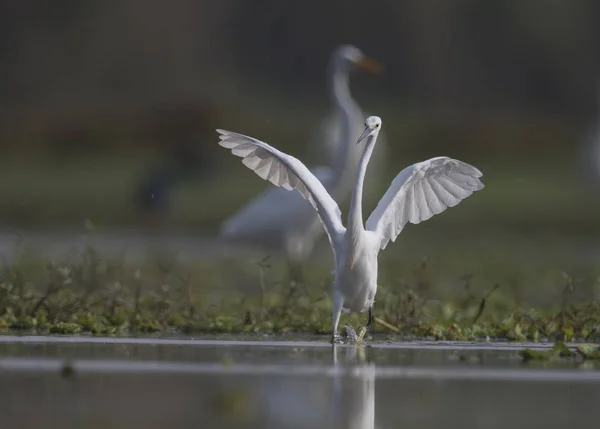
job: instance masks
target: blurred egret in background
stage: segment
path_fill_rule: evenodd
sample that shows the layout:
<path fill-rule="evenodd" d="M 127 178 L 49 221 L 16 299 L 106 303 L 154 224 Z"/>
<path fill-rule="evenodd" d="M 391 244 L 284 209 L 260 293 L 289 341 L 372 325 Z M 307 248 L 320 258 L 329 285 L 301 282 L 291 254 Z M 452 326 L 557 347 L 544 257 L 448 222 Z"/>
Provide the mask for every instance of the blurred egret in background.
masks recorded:
<path fill-rule="evenodd" d="M 585 183 L 590 183 L 597 186 L 600 185 L 600 78 L 596 85 L 596 113 L 594 121 L 590 130 L 585 135 L 581 147 L 580 155 L 583 168 Z"/>
<path fill-rule="evenodd" d="M 319 125 L 316 132 L 312 134 L 309 143 L 309 148 L 317 160 L 328 160 L 329 165 L 335 165 L 340 162 L 342 150 L 348 150 L 351 154 L 348 158 L 344 186 L 341 199 L 335 198 L 339 205 L 350 196 L 354 177 L 354 170 L 357 166 L 362 152 L 355 143 L 363 127 L 364 118 L 371 115 L 367 112 L 363 112 L 358 104 L 350 97 L 349 86 L 349 73 L 335 73 L 339 66 L 335 60 L 336 55 L 343 55 L 344 50 L 351 55 L 357 48 L 347 45 L 343 45 L 334 52 L 329 66 L 330 88 L 339 87 L 338 98 L 346 105 L 345 109 L 337 108 L 331 111 Z M 365 189 L 368 193 L 379 183 L 386 168 L 388 154 L 386 133 L 381 132 L 378 139 L 378 151 L 374 153 L 370 161 L 371 173 L 365 183 Z M 344 138 L 343 132 L 346 125 L 345 111 L 350 112 L 350 116 L 353 126 L 349 143 Z M 377 74 L 382 72 L 382 66 L 375 64 L 370 64 L 366 62 L 367 68 L 359 64 L 358 68 Z M 331 95 L 336 106 L 340 104 L 336 99 L 336 92 L 332 90 Z"/>
<path fill-rule="evenodd" d="M 356 143 L 367 140 L 357 171 L 346 227 L 342 224 L 341 213 L 338 205 L 320 181 L 297 159 L 280 151 L 257 139 L 226 130 L 217 130 L 221 135 L 219 144 L 243 159 L 243 163 L 262 178 L 286 190 L 296 190 L 312 204 L 324 226 L 332 248 L 335 264 L 334 297 L 332 323 L 332 342 L 339 341 L 337 330 L 342 308 L 355 312 L 369 311 L 367 327 L 371 327 L 373 322 L 372 309 L 377 289 L 378 254 L 390 241 L 394 241 L 407 223 L 417 224 L 457 204 L 485 185 L 479 180 L 483 173 L 471 165 L 446 157 L 436 157 L 407 167 L 397 175 L 375 209 L 364 224 L 362 212 L 363 185 L 367 167 L 382 125 L 381 118 L 372 116 L 366 119 L 364 131 Z"/>
<path fill-rule="evenodd" d="M 301 265 L 311 254 L 317 242 L 325 232 L 313 208 L 298 194 L 277 188 L 269 188 L 222 224 L 221 237 L 227 242 L 248 244 L 265 248 L 269 250 L 283 250 L 287 259 L 292 280 L 301 280 Z M 351 96 L 349 88 L 349 74 L 354 68 L 377 74 L 381 72 L 382 66 L 376 61 L 368 57 L 356 47 L 349 45 L 344 45 L 337 48 L 332 54 L 329 71 L 329 88 L 331 99 L 335 107 L 335 115 L 320 130 L 319 141 L 335 153 L 330 166 L 321 166 L 310 169 L 314 175 L 336 201 L 342 201 L 350 195 L 353 177 L 360 155 L 354 144 L 360 133 L 364 117 L 360 108 Z"/>

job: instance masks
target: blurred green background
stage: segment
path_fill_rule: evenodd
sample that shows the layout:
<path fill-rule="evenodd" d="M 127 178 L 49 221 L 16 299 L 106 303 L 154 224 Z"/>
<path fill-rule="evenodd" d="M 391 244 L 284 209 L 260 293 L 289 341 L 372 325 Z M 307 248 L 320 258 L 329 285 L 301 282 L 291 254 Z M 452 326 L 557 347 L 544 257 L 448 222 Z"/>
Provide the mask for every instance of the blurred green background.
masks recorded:
<path fill-rule="evenodd" d="M 87 0 L 19 1 L 2 0 L 0 10 L 0 227 L 21 232 L 95 228 L 123 228 L 197 231 L 214 237 L 221 222 L 269 185 L 251 173 L 219 145 L 215 128 L 231 129 L 260 138 L 314 166 L 319 161 L 306 142 L 330 108 L 325 70 L 333 48 L 350 42 L 387 66 L 381 77 L 352 76 L 350 89 L 363 110 L 382 117 L 389 144 L 389 156 L 379 194 L 369 196 L 366 212 L 374 206 L 392 178 L 405 166 L 432 156 L 448 155 L 470 163 L 483 170 L 486 188 L 456 207 L 421 225 L 409 227 L 389 254 L 417 259 L 442 249 L 442 241 L 451 249 L 461 248 L 484 261 L 492 248 L 527 264 L 520 253 L 527 244 L 528 255 L 547 255 L 550 250 L 571 255 L 560 259 L 567 268 L 595 263 L 600 232 L 600 176 L 596 175 L 591 147 L 597 118 L 600 69 L 600 3 L 593 0 L 513 0 L 479 1 L 375 0 L 360 3 L 308 0 L 302 2 L 221 0 L 163 2 L 158 0 L 105 2 Z M 155 211 L 143 206 L 144 186 L 156 178 L 165 189 L 164 205 Z M 483 252 L 472 243 L 486 240 Z"/>

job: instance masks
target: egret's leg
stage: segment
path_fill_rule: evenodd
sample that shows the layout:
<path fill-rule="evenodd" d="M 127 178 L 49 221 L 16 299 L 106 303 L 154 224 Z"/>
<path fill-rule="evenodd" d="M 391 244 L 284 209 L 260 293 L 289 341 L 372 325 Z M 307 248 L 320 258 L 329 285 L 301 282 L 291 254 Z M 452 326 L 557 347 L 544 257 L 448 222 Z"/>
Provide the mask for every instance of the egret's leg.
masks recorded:
<path fill-rule="evenodd" d="M 331 343 L 341 342 L 341 338 L 337 331 L 340 318 L 343 306 L 344 300 L 343 296 L 337 289 L 334 293 L 333 313 L 332 318 L 332 338 Z"/>
<path fill-rule="evenodd" d="M 370 334 L 368 335 L 373 335 L 374 333 L 374 322 L 373 311 L 373 307 L 371 306 L 368 311 L 368 318 L 366 326 L 365 325 L 366 331 Z"/>
<path fill-rule="evenodd" d="M 370 306 L 368 312 L 368 319 L 366 327 L 368 330 L 372 332 L 374 328 L 372 308 L 372 306 Z"/>

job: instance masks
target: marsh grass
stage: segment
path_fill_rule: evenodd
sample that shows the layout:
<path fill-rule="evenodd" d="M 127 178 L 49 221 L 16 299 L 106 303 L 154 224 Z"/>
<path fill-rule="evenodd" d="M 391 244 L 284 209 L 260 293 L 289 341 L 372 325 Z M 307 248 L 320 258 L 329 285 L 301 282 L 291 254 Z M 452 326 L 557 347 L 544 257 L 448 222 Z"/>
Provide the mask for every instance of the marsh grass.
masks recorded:
<path fill-rule="evenodd" d="M 330 331 L 331 301 L 330 294 L 331 275 L 316 268 L 290 295 L 290 285 L 280 280 L 285 277 L 277 266 L 266 259 L 245 263 L 239 261 L 182 263 L 173 258 L 149 258 L 143 262 L 133 263 L 117 258 L 104 258 L 91 247 L 58 263 L 27 253 L 0 268 L 0 328 L 6 331 L 24 330 L 39 333 L 66 334 L 131 335 L 146 333 L 219 334 L 247 333 L 272 334 L 296 333 L 329 335 Z M 563 273 L 554 285 L 560 286 L 552 298 L 533 306 L 524 303 L 519 288 L 503 280 L 489 284 L 472 273 L 466 273 L 455 279 L 455 287 L 449 289 L 426 257 L 409 269 L 410 261 L 397 270 L 405 274 L 393 275 L 394 268 L 387 268 L 378 292 L 375 310 L 377 336 L 394 340 L 410 339 L 461 340 L 566 341 L 597 342 L 600 338 L 600 303 L 586 294 L 577 294 L 579 289 L 595 287 Z M 341 326 L 350 325 L 358 329 L 366 323 L 366 315 L 343 315 Z"/>

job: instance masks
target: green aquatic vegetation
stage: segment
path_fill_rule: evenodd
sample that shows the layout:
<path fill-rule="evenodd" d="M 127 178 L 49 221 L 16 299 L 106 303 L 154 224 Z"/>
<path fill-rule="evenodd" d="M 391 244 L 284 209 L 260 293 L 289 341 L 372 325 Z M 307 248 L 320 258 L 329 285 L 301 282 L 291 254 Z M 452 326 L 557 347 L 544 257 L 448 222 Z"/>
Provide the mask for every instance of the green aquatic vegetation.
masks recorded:
<path fill-rule="evenodd" d="M 52 324 L 49 328 L 49 332 L 55 334 L 76 334 L 81 332 L 82 326 L 76 323 L 60 322 Z"/>
<path fill-rule="evenodd" d="M 588 360 L 600 360 L 600 349 L 597 345 L 591 344 L 581 344 L 577 346 L 577 353 L 585 359 Z"/>
<path fill-rule="evenodd" d="M 573 351 L 562 342 L 557 342 L 550 350 L 541 350 L 525 349 L 519 352 L 520 355 L 524 361 L 538 360 L 539 361 L 562 360 L 600 360 L 600 349 L 597 345 L 587 343 L 579 344 Z"/>
<path fill-rule="evenodd" d="M 0 269 L 0 329 L 7 331 L 25 330 L 40 333 L 108 335 L 132 335 L 144 333 L 223 334 L 276 334 L 297 333 L 329 335 L 331 326 L 330 272 L 309 270 L 305 283 L 292 287 L 280 279 L 285 278 L 265 259 L 256 264 L 242 264 L 228 261 L 226 266 L 202 262 L 184 264 L 168 258 L 150 258 L 142 263 L 132 264 L 119 259 L 107 260 L 90 248 L 63 261 L 47 261 L 30 253 Z M 578 298 L 579 283 L 564 275 L 558 278 L 560 288 L 551 302 L 530 307 L 514 290 L 525 290 L 488 279 L 483 285 L 478 276 L 468 273 L 451 281 L 457 285 L 449 294 L 448 281 L 441 281 L 428 260 L 423 258 L 411 277 L 395 272 L 393 266 L 384 268 L 375 309 L 375 334 L 392 340 L 415 339 L 480 341 L 496 339 L 518 341 L 596 342 L 600 337 L 600 302 Z M 366 314 L 343 314 L 341 322 L 360 332 L 366 321 Z M 596 358 L 598 351 L 585 346 L 577 352 L 579 357 Z M 372 334 L 368 331 L 361 340 L 368 341 Z M 526 359 L 537 359 L 533 352 Z"/>
<path fill-rule="evenodd" d="M 520 351 L 519 353 L 523 360 L 524 361 L 538 360 L 542 361 L 555 360 L 563 358 L 572 358 L 576 356 L 576 353 L 569 349 L 565 344 L 561 342 L 557 342 L 551 349 L 547 350 L 541 350 L 525 349 Z"/>

